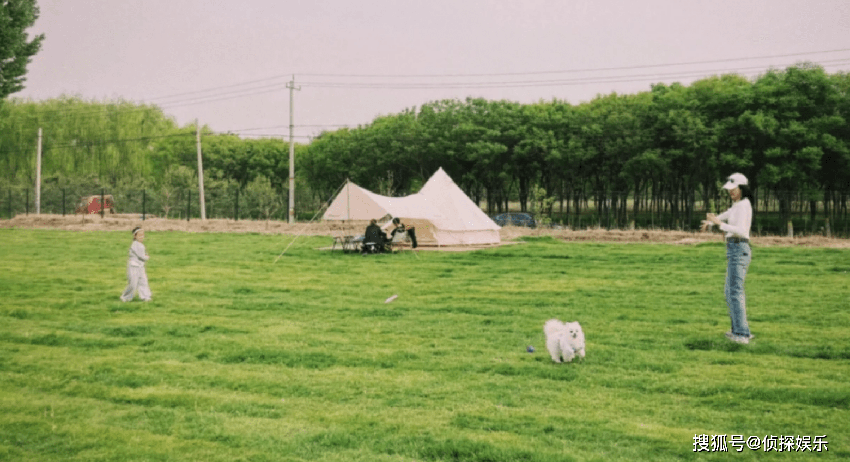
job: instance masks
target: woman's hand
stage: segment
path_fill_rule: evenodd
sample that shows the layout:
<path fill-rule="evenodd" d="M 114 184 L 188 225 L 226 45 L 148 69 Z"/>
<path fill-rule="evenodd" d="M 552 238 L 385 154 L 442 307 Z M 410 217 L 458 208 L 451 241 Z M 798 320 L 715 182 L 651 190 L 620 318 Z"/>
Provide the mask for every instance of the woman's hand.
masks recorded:
<path fill-rule="evenodd" d="M 717 218 L 715 214 L 711 213 L 706 213 L 707 220 L 703 220 L 700 229 L 704 232 L 710 230 L 713 225 L 720 225 L 721 221 Z"/>

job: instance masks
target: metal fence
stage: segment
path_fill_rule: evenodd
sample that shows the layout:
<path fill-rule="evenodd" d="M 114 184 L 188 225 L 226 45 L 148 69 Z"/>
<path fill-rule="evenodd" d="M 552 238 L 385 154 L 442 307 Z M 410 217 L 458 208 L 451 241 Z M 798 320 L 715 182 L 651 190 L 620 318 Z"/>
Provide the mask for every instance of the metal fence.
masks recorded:
<path fill-rule="evenodd" d="M 101 212 L 105 214 L 132 214 L 144 219 L 153 217 L 186 220 L 202 218 L 198 190 L 185 189 L 166 191 L 149 189 L 133 190 L 117 190 L 108 188 L 64 187 L 42 188 L 41 196 L 40 213 L 47 214 L 72 215 L 76 213 L 89 213 L 81 210 L 85 199 L 94 196 L 97 203 L 90 207 L 101 214 L 100 198 L 112 198 L 113 209 Z M 255 194 L 235 187 L 204 189 L 206 218 L 234 219 L 255 219 L 288 220 L 288 194 Z M 12 218 L 18 215 L 36 213 L 35 194 L 31 188 L 7 188 L 0 191 L 0 218 Z M 310 197 L 296 201 L 296 210 L 317 210 L 317 202 Z"/>
<path fill-rule="evenodd" d="M 131 214 L 143 219 L 155 217 L 184 220 L 201 219 L 198 189 L 132 189 L 126 190 L 85 186 L 72 187 L 47 186 L 42 188 L 40 214 L 72 215 L 77 213 L 84 197 L 111 197 L 115 208 L 104 213 Z M 648 204 L 644 202 L 635 214 L 634 198 L 629 197 L 625 206 L 612 207 L 587 198 L 578 210 L 565 210 L 562 214 L 558 201 L 554 204 L 553 213 L 541 221 L 577 229 L 600 227 L 608 229 L 670 229 L 690 231 L 696 230 L 705 216 L 706 203 L 697 194 L 690 209 L 672 210 L 662 202 Z M 810 196 L 802 196 L 791 204 L 790 223 L 781 218 L 774 195 L 760 195 L 752 228 L 753 233 L 759 235 L 788 235 L 790 227 L 795 234 L 824 235 L 850 238 L 850 217 L 847 199 L 831 204 L 830 216 L 824 216 L 823 202 L 810 200 Z M 210 218 L 240 220 L 288 220 L 288 193 L 253 192 L 247 187 L 205 188 L 206 217 Z M 36 213 L 34 189 L 8 187 L 0 191 L 0 219 Z M 321 207 L 322 201 L 308 194 L 296 192 L 296 220 L 309 221 Z M 726 197 L 718 201 L 712 197 L 710 202 L 717 208 L 724 209 L 730 205 Z"/>

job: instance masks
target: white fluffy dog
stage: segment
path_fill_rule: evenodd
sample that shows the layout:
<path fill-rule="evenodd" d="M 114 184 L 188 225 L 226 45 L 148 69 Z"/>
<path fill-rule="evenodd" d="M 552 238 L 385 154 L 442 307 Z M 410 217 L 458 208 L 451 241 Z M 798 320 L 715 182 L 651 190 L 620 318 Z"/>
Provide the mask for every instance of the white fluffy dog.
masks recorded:
<path fill-rule="evenodd" d="M 553 361 L 557 363 L 566 362 L 571 362 L 575 356 L 585 357 L 585 337 L 583 331 L 579 322 L 570 322 L 564 323 L 557 319 L 550 319 L 544 325 L 543 329 L 546 336 L 546 342 L 547 348 Z"/>

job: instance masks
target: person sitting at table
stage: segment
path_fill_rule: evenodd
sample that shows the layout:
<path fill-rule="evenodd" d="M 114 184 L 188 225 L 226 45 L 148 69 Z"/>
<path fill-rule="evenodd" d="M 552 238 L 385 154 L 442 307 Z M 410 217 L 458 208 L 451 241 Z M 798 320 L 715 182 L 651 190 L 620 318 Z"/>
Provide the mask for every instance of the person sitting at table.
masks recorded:
<path fill-rule="evenodd" d="M 415 228 L 405 226 L 398 217 L 394 217 L 392 221 L 394 228 L 391 233 L 391 239 L 395 237 L 397 233 L 402 233 L 406 232 L 411 242 L 413 248 L 417 248 L 418 244 L 415 234 Z"/>
<path fill-rule="evenodd" d="M 377 224 L 377 220 L 372 219 L 366 229 L 364 236 L 362 251 L 363 254 L 370 253 L 380 253 L 385 251 L 385 242 L 388 240 L 386 235 L 383 231 Z"/>

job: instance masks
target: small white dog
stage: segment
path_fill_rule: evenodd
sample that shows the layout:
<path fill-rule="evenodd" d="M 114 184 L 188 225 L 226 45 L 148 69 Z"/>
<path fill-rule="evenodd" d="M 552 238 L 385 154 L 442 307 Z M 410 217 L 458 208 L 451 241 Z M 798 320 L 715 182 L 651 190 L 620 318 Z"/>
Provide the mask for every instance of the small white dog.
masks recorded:
<path fill-rule="evenodd" d="M 557 363 L 566 362 L 571 362 L 575 356 L 585 357 L 585 337 L 583 331 L 579 322 L 570 322 L 564 323 L 557 319 L 550 319 L 544 325 L 543 329 L 546 336 L 546 342 L 547 348 L 553 361 Z"/>

